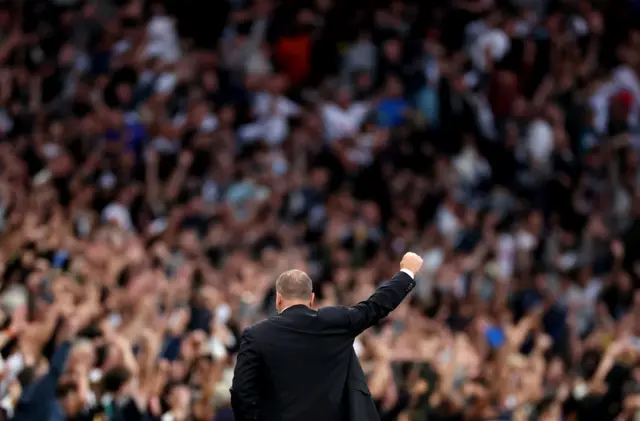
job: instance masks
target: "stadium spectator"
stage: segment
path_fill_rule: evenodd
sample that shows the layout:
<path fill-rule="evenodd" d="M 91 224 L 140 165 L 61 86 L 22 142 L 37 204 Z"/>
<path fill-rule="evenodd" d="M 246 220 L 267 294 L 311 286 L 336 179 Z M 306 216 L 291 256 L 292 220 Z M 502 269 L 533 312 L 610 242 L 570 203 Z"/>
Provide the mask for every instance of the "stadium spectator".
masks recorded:
<path fill-rule="evenodd" d="M 411 300 L 377 328 L 360 336 L 354 344 L 383 420 L 474 420 L 633 419 L 639 412 L 640 221 L 639 180 L 640 38 L 638 2 L 587 0 L 336 1 L 332 0 L 165 0 L 34 0 L 0 3 L 0 320 L 2 417 L 19 420 L 230 420 L 229 389 L 241 329 L 275 311 L 274 279 L 286 269 L 304 269 L 314 280 L 319 305 L 351 304 L 368 296 L 406 250 L 420 249 L 426 261 Z"/>

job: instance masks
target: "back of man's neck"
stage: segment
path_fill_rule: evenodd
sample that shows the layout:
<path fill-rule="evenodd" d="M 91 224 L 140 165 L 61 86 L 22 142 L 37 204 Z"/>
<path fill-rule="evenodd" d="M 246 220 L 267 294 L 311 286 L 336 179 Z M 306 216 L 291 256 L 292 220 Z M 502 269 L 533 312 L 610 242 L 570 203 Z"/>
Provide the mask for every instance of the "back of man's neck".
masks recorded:
<path fill-rule="evenodd" d="M 290 308 L 296 306 L 303 306 L 308 307 L 308 304 L 304 302 L 289 302 L 284 305 L 282 310 L 281 313 Z"/>

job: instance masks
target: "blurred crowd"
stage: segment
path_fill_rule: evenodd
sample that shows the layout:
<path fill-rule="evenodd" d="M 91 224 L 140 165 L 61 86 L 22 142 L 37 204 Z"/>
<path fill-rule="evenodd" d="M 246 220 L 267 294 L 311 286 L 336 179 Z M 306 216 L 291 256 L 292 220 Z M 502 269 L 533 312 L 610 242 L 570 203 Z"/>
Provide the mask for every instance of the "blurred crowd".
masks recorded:
<path fill-rule="evenodd" d="M 639 171 L 640 115 L 640 4 L 638 0 L 17 0 L 0 2 L 0 410 L 2 421 L 230 421 L 229 388 L 241 330 L 275 311 L 274 279 L 285 269 L 303 269 L 312 277 L 319 305 L 351 305 L 369 296 L 381 280 L 390 278 L 405 250 L 420 251 L 426 260 L 412 296 L 380 326 L 361 335 L 354 343 L 383 421 L 630 420 L 640 416 L 640 220 Z"/>

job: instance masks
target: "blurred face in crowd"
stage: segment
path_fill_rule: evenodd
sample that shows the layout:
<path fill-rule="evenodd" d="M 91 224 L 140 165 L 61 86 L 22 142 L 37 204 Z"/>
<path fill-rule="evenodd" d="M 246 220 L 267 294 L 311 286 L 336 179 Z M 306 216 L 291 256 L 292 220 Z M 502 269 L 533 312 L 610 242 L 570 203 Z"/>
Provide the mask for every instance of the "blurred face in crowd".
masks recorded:
<path fill-rule="evenodd" d="M 188 407 L 190 400 L 190 393 L 189 388 L 185 385 L 180 384 L 172 388 L 169 397 L 169 403 L 172 408 L 183 408 Z"/>
<path fill-rule="evenodd" d="M 351 94 L 348 90 L 344 89 L 341 89 L 337 94 L 337 98 L 336 98 L 338 105 L 344 109 L 348 109 L 351 104 Z"/>
<path fill-rule="evenodd" d="M 72 351 L 69 361 L 69 366 L 75 369 L 78 367 L 82 367 L 83 370 L 88 370 L 94 366 L 95 360 L 95 350 L 93 345 L 89 340 L 79 342 L 75 345 Z"/>
<path fill-rule="evenodd" d="M 67 416 L 74 416 L 80 413 L 83 408 L 84 404 L 77 390 L 75 385 L 64 385 L 71 390 L 65 391 L 65 395 L 60 397 L 59 400 L 61 406 L 64 412 Z"/>
<path fill-rule="evenodd" d="M 204 89 L 208 92 L 215 92 L 218 88 L 219 84 L 217 74 L 212 71 L 208 71 L 210 72 L 206 72 L 203 76 L 203 85 Z"/>
<path fill-rule="evenodd" d="M 387 95 L 392 98 L 397 98 L 402 96 L 402 89 L 403 91 L 402 85 L 400 81 L 397 77 L 392 76 L 387 79 L 387 83 L 386 87 Z"/>
<path fill-rule="evenodd" d="M 286 90 L 287 86 L 287 80 L 284 75 L 278 74 L 271 77 L 268 84 L 268 88 L 270 92 L 277 95 L 282 94 Z"/>
<path fill-rule="evenodd" d="M 132 96 L 132 92 L 131 87 L 127 84 L 123 83 L 123 84 L 118 85 L 116 93 L 117 97 L 121 104 L 128 104 L 131 102 Z"/>
<path fill-rule="evenodd" d="M 325 12 L 329 11 L 333 5 L 333 0 L 315 0 L 315 4 L 318 10 Z"/>
<path fill-rule="evenodd" d="M 388 41 L 384 44 L 384 52 L 385 56 L 389 61 L 396 62 L 400 60 L 402 52 L 402 47 L 400 41 L 396 40 L 397 39 L 393 39 Z"/>
<path fill-rule="evenodd" d="M 547 380 L 553 384 L 559 384 L 563 380 L 564 374 L 564 364 L 561 359 L 556 357 L 552 359 L 549 365 L 547 372 Z"/>
<path fill-rule="evenodd" d="M 366 72 L 360 72 L 356 77 L 356 89 L 360 92 L 368 92 L 372 87 L 373 82 L 370 73 Z"/>

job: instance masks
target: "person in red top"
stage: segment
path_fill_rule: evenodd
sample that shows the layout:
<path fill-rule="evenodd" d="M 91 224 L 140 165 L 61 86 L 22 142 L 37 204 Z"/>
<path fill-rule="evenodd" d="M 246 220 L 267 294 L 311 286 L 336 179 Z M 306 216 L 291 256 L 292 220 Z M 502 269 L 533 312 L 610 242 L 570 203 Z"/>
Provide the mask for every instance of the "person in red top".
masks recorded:
<path fill-rule="evenodd" d="M 300 84 L 306 79 L 309 74 L 312 43 L 310 33 L 304 29 L 310 24 L 313 17 L 308 10 L 303 10 L 298 13 L 296 18 L 298 28 L 293 34 L 282 37 L 276 44 L 275 55 L 276 60 L 281 67 L 284 73 L 288 76 L 291 83 L 295 86 Z"/>

